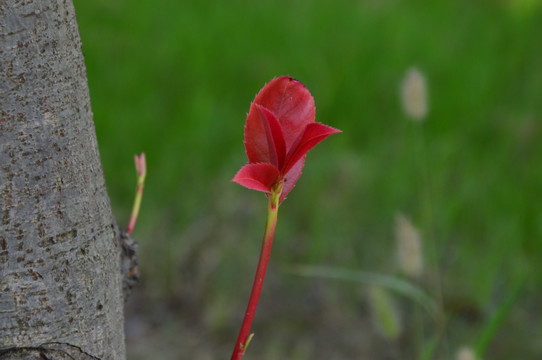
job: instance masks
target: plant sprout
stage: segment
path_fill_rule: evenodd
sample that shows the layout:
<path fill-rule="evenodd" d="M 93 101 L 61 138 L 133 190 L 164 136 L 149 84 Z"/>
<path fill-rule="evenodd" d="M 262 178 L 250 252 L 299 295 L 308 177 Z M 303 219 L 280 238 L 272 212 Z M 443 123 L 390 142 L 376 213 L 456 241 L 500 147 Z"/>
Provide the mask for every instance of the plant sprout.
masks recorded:
<path fill-rule="evenodd" d="M 264 192 L 268 199 L 268 210 L 262 247 L 252 290 L 242 326 L 232 354 L 231 360 L 238 360 L 242 358 L 253 335 L 250 330 L 260 295 L 269 258 L 276 225 L 279 206 L 293 188 L 300 176 L 304 165 L 307 152 L 317 144 L 329 136 L 341 131 L 315 121 L 315 112 L 314 99 L 302 83 L 288 76 L 281 76 L 272 80 L 261 89 L 250 106 L 244 130 L 244 144 L 249 162 L 239 170 L 232 181 L 251 189 Z"/>

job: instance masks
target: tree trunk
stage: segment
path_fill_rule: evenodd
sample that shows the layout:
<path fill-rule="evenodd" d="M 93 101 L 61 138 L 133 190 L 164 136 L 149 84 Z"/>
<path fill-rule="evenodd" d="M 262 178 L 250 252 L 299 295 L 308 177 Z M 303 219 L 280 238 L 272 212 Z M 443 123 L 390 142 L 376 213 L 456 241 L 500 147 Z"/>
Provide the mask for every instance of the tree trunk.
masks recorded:
<path fill-rule="evenodd" d="M 90 105 L 86 74 L 73 4 L 66 0 L 0 0 L 0 298 L 0 359 L 124 359 L 123 304 L 119 233 L 112 214 L 100 161 Z"/>

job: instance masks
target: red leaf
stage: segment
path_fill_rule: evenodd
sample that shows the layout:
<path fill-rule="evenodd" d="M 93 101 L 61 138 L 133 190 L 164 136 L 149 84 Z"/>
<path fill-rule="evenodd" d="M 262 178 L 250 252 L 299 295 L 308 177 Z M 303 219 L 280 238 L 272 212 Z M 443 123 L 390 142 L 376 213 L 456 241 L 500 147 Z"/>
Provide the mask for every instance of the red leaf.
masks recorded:
<path fill-rule="evenodd" d="M 262 123 L 258 116 L 255 104 L 261 105 L 273 113 L 281 126 L 287 151 L 290 148 L 300 134 L 308 124 L 314 122 L 315 114 L 314 100 L 310 93 L 302 83 L 287 76 L 282 76 L 272 80 L 261 89 L 251 106 L 250 111 L 247 117 L 245 128 L 245 146 L 249 162 L 270 162 L 267 143 L 267 137 Z"/>
<path fill-rule="evenodd" d="M 300 176 L 304 165 L 306 153 L 313 147 L 330 135 L 341 131 L 319 123 L 314 122 L 315 113 L 314 100 L 308 90 L 298 81 L 288 76 L 282 76 L 272 80 L 262 88 L 255 98 L 248 113 L 244 130 L 245 138 L 244 142 L 249 164 L 244 166 L 232 180 L 248 188 L 269 193 L 279 180 L 284 181 L 280 202 L 282 202 L 293 188 Z"/>
<path fill-rule="evenodd" d="M 304 166 L 305 159 L 304 157 L 295 163 L 291 168 L 284 176 L 285 181 L 284 181 L 282 193 L 280 199 L 280 204 L 282 202 L 293 188 L 300 177 L 302 173 L 302 170 Z"/>
<path fill-rule="evenodd" d="M 267 163 L 256 163 L 252 164 L 248 164 L 242 167 L 235 176 L 232 181 L 250 189 L 270 193 L 272 188 L 279 176 L 279 170 L 271 164 Z"/>
<path fill-rule="evenodd" d="M 265 128 L 271 163 L 280 169 L 284 163 L 286 152 L 284 137 L 282 130 L 279 123 L 274 114 L 264 107 L 256 104 L 257 111 Z"/>
<path fill-rule="evenodd" d="M 307 126 L 302 134 L 301 133 L 287 154 L 286 161 L 283 169 L 281 169 L 281 173 L 287 172 L 313 147 L 330 135 L 341 132 L 341 131 L 320 123 L 312 123 Z"/>

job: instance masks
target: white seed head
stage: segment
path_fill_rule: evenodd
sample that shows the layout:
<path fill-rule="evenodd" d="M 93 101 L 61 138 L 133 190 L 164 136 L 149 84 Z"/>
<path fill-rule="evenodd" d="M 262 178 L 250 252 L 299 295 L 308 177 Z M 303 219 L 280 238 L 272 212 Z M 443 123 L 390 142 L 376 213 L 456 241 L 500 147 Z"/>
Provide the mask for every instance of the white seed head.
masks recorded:
<path fill-rule="evenodd" d="M 418 68 L 410 68 L 405 75 L 401 85 L 401 98 L 404 110 L 406 114 L 416 121 L 424 121 L 428 111 L 427 86 L 425 77 Z"/>
<path fill-rule="evenodd" d="M 463 347 L 459 349 L 456 356 L 456 360 L 476 360 L 476 356 L 472 349 L 468 347 Z"/>
<path fill-rule="evenodd" d="M 410 277 L 414 278 L 418 278 L 422 275 L 423 269 L 423 255 L 421 237 L 419 231 L 411 222 L 411 221 L 402 214 L 398 214 L 396 217 L 396 228 L 395 228 L 398 252 L 398 260 L 400 268 Z"/>

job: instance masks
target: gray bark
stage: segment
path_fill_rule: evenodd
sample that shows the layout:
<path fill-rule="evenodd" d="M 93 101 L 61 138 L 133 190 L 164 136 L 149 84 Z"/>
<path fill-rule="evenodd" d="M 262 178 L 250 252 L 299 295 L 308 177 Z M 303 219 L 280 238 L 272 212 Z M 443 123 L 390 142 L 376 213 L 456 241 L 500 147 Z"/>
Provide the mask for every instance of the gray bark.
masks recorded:
<path fill-rule="evenodd" d="M 119 235 L 111 211 L 98 151 L 88 93 L 86 73 L 72 0 L 0 0 L 0 331 L 0 359 L 124 359 L 123 302 Z"/>

